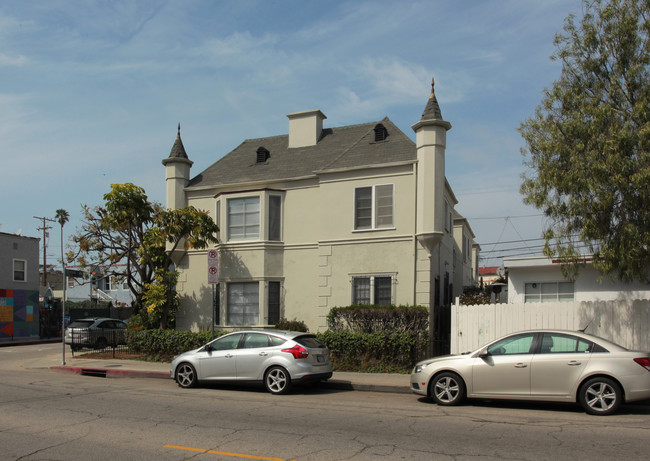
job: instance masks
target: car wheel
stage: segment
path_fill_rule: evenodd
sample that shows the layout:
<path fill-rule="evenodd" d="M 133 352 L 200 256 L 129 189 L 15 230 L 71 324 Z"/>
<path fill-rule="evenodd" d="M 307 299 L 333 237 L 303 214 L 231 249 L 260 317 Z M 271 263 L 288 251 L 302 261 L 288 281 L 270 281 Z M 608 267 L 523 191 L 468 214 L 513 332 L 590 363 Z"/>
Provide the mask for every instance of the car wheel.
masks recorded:
<path fill-rule="evenodd" d="M 178 385 L 182 388 L 188 388 L 195 387 L 197 383 L 197 376 L 195 368 L 191 364 L 187 363 L 182 363 L 177 367 L 176 374 L 176 381 Z"/>
<path fill-rule="evenodd" d="M 611 379 L 604 377 L 597 377 L 589 380 L 582 385 L 579 392 L 579 402 L 586 412 L 593 415 L 608 415 L 616 412 L 622 403 L 623 396 L 619 385 Z"/>
<path fill-rule="evenodd" d="M 457 374 L 449 372 L 438 374 L 432 381 L 430 391 L 431 398 L 439 405 L 450 406 L 459 404 L 465 399 L 466 391 L 464 382 Z"/>
<path fill-rule="evenodd" d="M 107 347 L 108 343 L 107 339 L 104 337 L 100 337 L 96 340 L 95 347 L 97 349 L 104 349 Z"/>
<path fill-rule="evenodd" d="M 264 383 L 267 390 L 273 394 L 284 394 L 289 391 L 291 384 L 291 379 L 289 373 L 283 368 L 279 366 L 274 366 L 267 371 L 264 378 Z"/>

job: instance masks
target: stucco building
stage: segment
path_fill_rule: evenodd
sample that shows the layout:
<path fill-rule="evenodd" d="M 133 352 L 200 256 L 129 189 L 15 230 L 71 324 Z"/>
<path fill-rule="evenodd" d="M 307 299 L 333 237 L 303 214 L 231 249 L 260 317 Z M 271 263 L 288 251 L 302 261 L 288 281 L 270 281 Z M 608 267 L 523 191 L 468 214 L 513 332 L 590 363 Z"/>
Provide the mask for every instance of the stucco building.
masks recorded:
<path fill-rule="evenodd" d="M 421 118 L 413 125 L 415 143 L 388 118 L 363 124 L 325 128 L 326 117 L 319 109 L 288 114 L 289 134 L 247 140 L 196 176 L 190 177 L 192 163 L 185 150 L 179 133 L 169 156 L 164 159 L 167 189 L 166 206 L 170 210 L 190 205 L 209 212 L 220 228 L 218 252 L 215 324 L 224 327 L 270 327 L 281 318 L 303 320 L 312 331 L 326 329 L 326 317 L 332 307 L 354 304 L 425 305 L 431 310 L 432 335 L 439 339 L 448 332 L 447 314 L 453 298 L 461 293 L 464 284 L 476 284 L 478 249 L 468 223 L 453 210 L 457 200 L 445 177 L 446 136 L 452 125 L 443 118 L 433 88 Z M 177 289 L 182 303 L 176 321 L 178 329 L 205 329 L 211 327 L 213 290 L 208 281 L 208 250 L 180 250 L 173 257 L 180 275 Z"/>
<path fill-rule="evenodd" d="M 5 233 L 0 232 L 0 340 L 9 340 L 19 338 L 37 338 L 39 334 L 39 247 L 40 239 Z"/>

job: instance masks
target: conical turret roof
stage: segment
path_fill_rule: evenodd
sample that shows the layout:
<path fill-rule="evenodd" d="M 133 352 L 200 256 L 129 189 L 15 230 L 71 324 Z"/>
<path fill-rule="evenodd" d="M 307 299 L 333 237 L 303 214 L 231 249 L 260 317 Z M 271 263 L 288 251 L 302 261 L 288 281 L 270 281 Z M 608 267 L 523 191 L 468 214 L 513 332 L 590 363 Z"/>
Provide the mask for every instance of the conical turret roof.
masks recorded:
<path fill-rule="evenodd" d="M 434 80 L 432 77 L 431 88 L 431 93 L 429 99 L 422 115 L 421 120 L 443 120 L 440 108 L 437 100 L 435 95 L 434 86 Z"/>
<path fill-rule="evenodd" d="M 181 139 L 180 132 L 180 124 L 179 122 L 177 136 L 170 153 L 169 158 L 181 158 L 188 159 L 186 152 Z"/>

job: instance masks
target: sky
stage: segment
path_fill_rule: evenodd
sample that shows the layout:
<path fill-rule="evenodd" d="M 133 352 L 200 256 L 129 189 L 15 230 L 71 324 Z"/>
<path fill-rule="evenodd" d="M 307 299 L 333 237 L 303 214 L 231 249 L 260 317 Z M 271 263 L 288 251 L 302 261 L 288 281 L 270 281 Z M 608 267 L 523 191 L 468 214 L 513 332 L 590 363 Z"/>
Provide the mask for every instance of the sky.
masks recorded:
<path fill-rule="evenodd" d="M 101 0 L 7 0 L 0 2 L 0 232 L 42 238 L 43 221 L 34 217 L 54 218 L 57 209 L 67 209 L 71 219 L 64 229 L 65 239 L 81 225 L 82 205 L 99 206 L 112 184 L 130 182 L 144 188 L 150 200 L 165 204 L 165 172 L 161 161 L 169 155 L 180 122 L 183 144 L 194 165 L 190 176 L 195 176 L 247 139 L 288 133 L 288 113 L 319 108 L 326 116 L 325 128 L 377 121 L 387 117 L 414 140 L 412 125 L 420 119 L 429 95 L 432 77 L 443 117 L 453 125 L 447 135 L 446 176 L 458 200 L 457 211 L 467 218 L 484 255 L 480 265 L 501 265 L 500 256 L 541 255 L 541 235 L 546 221 L 540 210 L 524 204 L 519 189 L 525 169 L 521 148 L 525 146 L 517 128 L 533 114 L 544 93 L 560 75 L 560 64 L 550 59 L 555 49 L 553 41 L 568 14 L 583 15 L 582 0 L 437 0 L 419 1 L 175 0 L 163 1 Z M 48 259 L 60 254 L 60 226 L 49 222 L 53 226 L 48 241 Z"/>

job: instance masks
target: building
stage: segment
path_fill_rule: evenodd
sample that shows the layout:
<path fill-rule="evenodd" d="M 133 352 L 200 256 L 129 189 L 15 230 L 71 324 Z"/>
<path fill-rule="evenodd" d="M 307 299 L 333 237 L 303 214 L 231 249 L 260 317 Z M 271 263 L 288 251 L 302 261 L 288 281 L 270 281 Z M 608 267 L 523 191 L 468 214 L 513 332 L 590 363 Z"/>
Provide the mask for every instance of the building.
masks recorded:
<path fill-rule="evenodd" d="M 387 118 L 369 123 L 331 128 L 324 127 L 325 116 L 319 109 L 288 114 L 289 134 L 248 140 L 191 179 L 192 162 L 185 151 L 179 132 L 168 158 L 162 160 L 166 170 L 167 210 L 189 206 L 209 211 L 219 226 L 218 263 L 219 284 L 215 296 L 208 281 L 208 251 L 180 250 L 173 257 L 180 275 L 177 289 L 182 303 L 176 318 L 178 329 L 205 329 L 211 327 L 213 295 L 215 300 L 214 322 L 221 327 L 271 327 L 281 318 L 303 320 L 312 331 L 326 329 L 326 317 L 332 307 L 359 304 L 423 305 L 430 308 L 431 334 L 440 341 L 449 330 L 449 309 L 453 298 L 462 292 L 462 284 L 475 284 L 478 249 L 468 223 L 453 210 L 457 200 L 445 177 L 446 136 L 451 124 L 443 119 L 433 88 L 420 120 L 412 126 L 416 136 L 415 143 Z"/>
<path fill-rule="evenodd" d="M 620 281 L 616 278 L 604 277 L 595 269 L 587 257 L 585 261 L 585 266 L 581 267 L 575 280 L 568 280 L 562 275 L 561 266 L 561 261 L 541 256 L 535 257 L 505 258 L 504 263 L 508 273 L 508 303 L 564 302 L 624 301 L 629 302 L 642 299 L 650 299 L 650 284 L 636 281 L 628 283 Z"/>
<path fill-rule="evenodd" d="M 0 340 L 8 340 L 20 338 L 39 338 L 39 245 L 40 239 L 5 233 L 0 232 Z"/>

